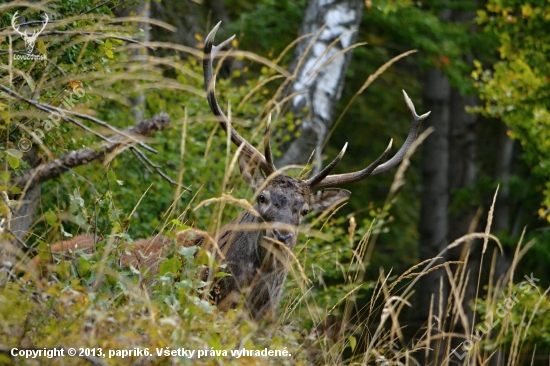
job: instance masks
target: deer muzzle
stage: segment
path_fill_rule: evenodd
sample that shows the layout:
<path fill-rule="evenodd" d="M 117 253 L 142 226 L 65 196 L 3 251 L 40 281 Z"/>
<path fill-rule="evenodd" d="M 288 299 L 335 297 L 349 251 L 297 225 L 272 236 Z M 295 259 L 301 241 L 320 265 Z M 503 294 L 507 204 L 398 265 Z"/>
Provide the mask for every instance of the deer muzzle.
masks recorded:
<path fill-rule="evenodd" d="M 281 232 L 279 229 L 274 229 L 273 231 L 276 236 L 277 240 L 283 243 L 288 245 L 290 243 L 292 236 L 293 238 L 293 233 L 284 231 Z"/>

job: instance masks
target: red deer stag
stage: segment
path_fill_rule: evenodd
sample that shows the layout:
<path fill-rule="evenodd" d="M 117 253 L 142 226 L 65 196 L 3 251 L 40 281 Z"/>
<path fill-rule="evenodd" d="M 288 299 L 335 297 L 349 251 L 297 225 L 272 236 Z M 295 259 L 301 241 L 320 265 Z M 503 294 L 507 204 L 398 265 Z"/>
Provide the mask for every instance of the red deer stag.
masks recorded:
<path fill-rule="evenodd" d="M 242 301 L 257 320 L 278 305 L 288 270 L 289 254 L 296 245 L 297 229 L 304 217 L 311 211 L 323 211 L 348 198 L 351 193 L 346 190 L 331 187 L 362 180 L 370 176 L 384 172 L 399 164 L 418 134 L 420 125 L 430 112 L 418 117 L 412 102 L 404 92 L 405 100 L 412 116 L 408 137 L 399 151 L 388 162 L 382 163 L 391 148 L 391 142 L 381 156 L 363 170 L 346 174 L 328 175 L 344 155 L 346 144 L 336 158 L 316 175 L 306 180 L 295 179 L 278 171 L 273 162 L 269 139 L 269 122 L 264 135 L 265 154 L 261 153 L 241 136 L 232 126 L 218 104 L 215 94 L 215 78 L 212 71 L 214 59 L 219 51 L 233 39 L 233 36 L 217 46 L 213 45 L 214 36 L 219 27 L 219 22 L 205 39 L 203 64 L 205 86 L 210 107 L 223 129 L 229 133 L 232 142 L 241 149 L 238 160 L 242 178 L 253 191 L 256 202 L 254 212 L 246 211 L 222 228 L 217 237 L 217 249 L 205 237 L 201 237 L 203 248 L 211 250 L 219 264 L 226 264 L 225 271 L 231 275 L 213 279 L 213 299 L 220 308 L 225 309 L 237 306 Z M 158 236 L 136 242 L 132 254 L 121 258 L 125 265 L 131 264 L 138 268 L 147 269 L 153 274 L 157 273 L 168 239 Z M 80 236 L 70 241 L 58 243 L 51 248 L 53 252 L 75 248 L 75 243 L 86 248 L 93 246 L 93 238 Z M 186 245 L 185 236 L 182 232 L 177 240 L 179 245 Z M 204 280 L 212 280 L 212 273 L 204 273 Z"/>

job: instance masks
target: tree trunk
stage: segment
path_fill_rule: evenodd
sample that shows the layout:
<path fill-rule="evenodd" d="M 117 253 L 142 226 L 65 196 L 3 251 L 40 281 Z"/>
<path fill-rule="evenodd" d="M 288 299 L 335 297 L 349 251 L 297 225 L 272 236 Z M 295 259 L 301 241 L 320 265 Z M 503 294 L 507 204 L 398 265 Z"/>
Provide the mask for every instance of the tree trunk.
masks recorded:
<path fill-rule="evenodd" d="M 501 231 L 507 231 L 512 236 L 517 236 L 518 234 L 516 226 L 516 222 L 512 223 L 510 216 L 510 207 L 511 209 L 509 180 L 512 173 L 512 166 L 514 155 L 514 141 L 508 135 L 508 129 L 503 123 L 500 131 L 498 157 L 496 164 L 496 178 L 500 183 L 498 194 L 496 201 L 492 224 L 492 232 L 497 233 Z M 511 263 L 511 259 L 499 254 L 496 261 L 494 274 L 495 280 L 507 273 Z M 519 213 L 515 214 L 519 216 Z"/>
<path fill-rule="evenodd" d="M 344 49 L 354 44 L 357 36 L 357 32 L 362 15 L 364 1 L 360 0 L 310 0 L 298 35 L 313 34 L 297 43 L 292 66 L 295 77 L 288 90 L 288 94 L 305 91 L 305 93 L 294 96 L 290 102 L 290 110 L 296 119 L 302 119 L 300 136 L 282 150 L 286 152 L 276 164 L 280 167 L 291 164 L 305 164 L 315 149 L 315 162 L 318 170 L 322 163 L 321 151 L 325 138 L 333 123 L 333 118 L 336 105 L 341 96 L 346 74 L 352 55 L 351 50 L 337 57 L 325 66 L 325 62 Z M 323 26 L 325 26 L 316 39 L 315 37 Z M 340 40 L 331 45 L 336 39 Z"/>
<path fill-rule="evenodd" d="M 447 214 L 449 199 L 448 173 L 449 169 L 449 142 L 451 89 L 448 79 L 440 69 L 430 69 L 425 76 L 425 85 L 424 108 L 431 111 L 430 118 L 426 119 L 427 127 L 432 126 L 436 129 L 424 142 L 422 156 L 422 198 L 419 234 L 420 234 L 420 261 L 436 257 L 448 245 L 448 233 Z M 430 273 L 421 279 L 418 288 L 419 293 L 418 316 L 421 323 L 425 322 L 428 318 L 433 297 L 433 314 L 441 319 L 446 314 L 439 314 L 440 300 L 444 312 L 448 291 L 446 280 L 441 284 L 444 288 L 440 289 L 440 282 L 444 277 L 444 268 Z M 435 264 L 435 265 L 445 262 L 445 256 Z"/>
<path fill-rule="evenodd" d="M 451 198 L 451 203 L 456 205 L 448 215 L 448 237 L 449 243 L 471 232 L 479 231 L 479 219 L 476 215 L 477 208 L 474 203 L 452 202 L 456 198 L 460 196 L 454 195 L 457 189 L 471 188 L 477 178 L 477 136 L 475 126 L 477 115 L 467 113 L 464 107 L 476 105 L 477 101 L 476 96 L 462 96 L 454 89 L 451 94 L 450 150 L 449 175 L 449 187 Z M 466 288 L 461 303 L 469 325 L 468 330 L 464 329 L 462 322 L 458 321 L 454 324 L 448 324 L 448 331 L 463 334 L 472 330 L 473 325 L 477 324 L 476 315 L 471 306 L 471 302 L 477 297 L 477 281 L 480 275 L 481 251 L 482 247 L 479 239 L 465 243 L 449 251 L 448 260 L 453 261 L 466 261 L 466 265 L 460 267 L 452 266 L 457 286 L 460 286 L 460 279 L 464 270 L 464 278 L 469 280 L 464 284 Z M 450 348 L 455 349 L 464 339 L 454 338 Z"/>
<path fill-rule="evenodd" d="M 476 96 L 462 96 L 457 90 L 453 90 L 451 96 L 451 116 L 450 135 L 449 188 L 451 196 L 451 205 L 456 197 L 454 193 L 457 189 L 471 188 L 478 176 L 476 164 L 477 160 L 477 142 L 476 125 L 477 115 L 466 112 L 465 107 L 477 105 L 478 101 Z M 464 261 L 467 254 L 468 258 L 466 266 L 461 270 L 466 271 L 469 281 L 465 284 L 466 288 L 462 302 L 462 306 L 469 321 L 476 323 L 475 316 L 470 304 L 477 296 L 477 280 L 480 274 L 481 249 L 479 240 L 473 240 L 450 251 L 448 258 L 453 261 Z M 474 222 L 477 208 L 473 203 L 458 203 L 452 212 L 448 213 L 448 240 L 451 242 L 477 229 L 479 225 Z M 464 23 L 472 22 L 475 17 L 475 11 L 467 11 L 463 12 L 454 12 L 453 21 Z M 473 57 L 471 53 L 465 56 L 465 61 L 471 64 L 473 63 Z M 462 323 L 458 322 L 454 330 L 462 334 Z M 476 32 L 476 27 L 472 26 L 469 32 Z M 459 278 L 456 274 L 454 278 Z"/>

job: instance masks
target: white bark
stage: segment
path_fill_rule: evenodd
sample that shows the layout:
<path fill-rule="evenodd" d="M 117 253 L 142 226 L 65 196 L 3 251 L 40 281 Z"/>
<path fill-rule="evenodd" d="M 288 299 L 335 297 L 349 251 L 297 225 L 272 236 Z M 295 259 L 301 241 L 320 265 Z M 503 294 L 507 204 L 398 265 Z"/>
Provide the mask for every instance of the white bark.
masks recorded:
<path fill-rule="evenodd" d="M 355 42 L 363 8 L 363 0 L 311 0 L 306 9 L 305 16 L 300 29 L 299 36 L 306 34 L 314 34 L 298 43 L 294 57 L 293 68 L 296 72 L 296 77 L 289 89 L 288 94 L 302 91 L 306 92 L 294 97 L 291 101 L 290 111 L 294 114 L 295 119 L 302 118 L 301 135 L 285 149 L 285 153 L 278 163 L 279 167 L 290 164 L 302 164 L 306 162 L 314 149 L 317 168 L 321 165 L 321 148 L 333 121 L 335 107 L 341 96 L 346 72 L 352 55 L 351 50 L 337 57 L 329 63 L 324 64 L 341 51 L 350 46 Z M 326 25 L 316 39 L 315 37 L 323 26 Z M 314 42 L 305 55 L 312 40 Z"/>

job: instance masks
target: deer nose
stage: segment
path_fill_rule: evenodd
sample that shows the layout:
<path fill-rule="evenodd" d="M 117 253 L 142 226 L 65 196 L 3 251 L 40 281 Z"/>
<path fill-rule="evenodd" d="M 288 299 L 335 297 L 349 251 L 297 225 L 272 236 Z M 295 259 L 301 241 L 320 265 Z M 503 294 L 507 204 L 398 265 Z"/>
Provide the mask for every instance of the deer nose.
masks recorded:
<path fill-rule="evenodd" d="M 276 234 L 278 240 L 283 243 L 288 244 L 287 242 L 293 235 L 293 234 L 289 232 L 287 233 L 281 233 L 278 229 L 274 229 L 274 233 Z"/>

